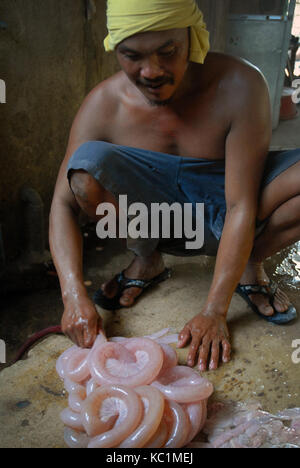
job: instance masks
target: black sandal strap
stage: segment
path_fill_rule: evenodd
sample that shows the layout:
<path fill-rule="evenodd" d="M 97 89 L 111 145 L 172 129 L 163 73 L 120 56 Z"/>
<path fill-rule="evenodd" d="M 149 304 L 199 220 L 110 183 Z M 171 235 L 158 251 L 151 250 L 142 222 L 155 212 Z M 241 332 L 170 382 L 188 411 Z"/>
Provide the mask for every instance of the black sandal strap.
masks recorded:
<path fill-rule="evenodd" d="M 266 286 L 259 285 L 255 284 L 257 285 L 239 285 L 239 287 L 243 292 L 249 296 L 249 295 L 256 294 L 261 294 L 265 295 L 269 297 L 273 293 L 270 287 L 270 285 Z"/>
<path fill-rule="evenodd" d="M 135 279 L 131 279 L 127 278 L 124 276 L 124 272 L 121 272 L 116 278 L 117 282 L 121 285 L 122 289 L 125 289 L 133 287 L 138 287 L 144 289 L 150 284 L 151 284 L 151 281 L 147 281 Z"/>

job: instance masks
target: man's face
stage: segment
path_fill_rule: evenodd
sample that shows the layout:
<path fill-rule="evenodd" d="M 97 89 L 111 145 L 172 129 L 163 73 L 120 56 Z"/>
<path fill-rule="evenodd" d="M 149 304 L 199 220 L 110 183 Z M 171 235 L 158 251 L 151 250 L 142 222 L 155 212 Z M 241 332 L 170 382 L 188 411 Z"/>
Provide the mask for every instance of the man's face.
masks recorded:
<path fill-rule="evenodd" d="M 149 32 L 137 34 L 125 40 L 118 45 L 117 50 L 117 56 L 121 67 L 128 77 L 152 104 L 163 105 L 170 101 L 182 81 L 188 66 L 189 50 L 189 31 L 187 27 L 186 29 L 174 29 L 166 31 L 156 32 Z"/>

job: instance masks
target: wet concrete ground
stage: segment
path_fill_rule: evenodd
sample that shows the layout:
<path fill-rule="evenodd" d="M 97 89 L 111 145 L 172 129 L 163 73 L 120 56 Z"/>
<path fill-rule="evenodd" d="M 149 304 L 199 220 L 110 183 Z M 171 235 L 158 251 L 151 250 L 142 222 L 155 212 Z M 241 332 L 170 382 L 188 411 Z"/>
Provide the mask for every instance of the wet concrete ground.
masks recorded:
<path fill-rule="evenodd" d="M 292 407 L 300 406 L 299 384 L 300 380 L 300 364 L 292 363 L 292 342 L 300 338 L 300 320 L 283 328 L 268 323 L 254 314 L 240 297 L 234 296 L 229 312 L 228 321 L 233 347 L 232 361 L 213 372 L 205 373 L 215 386 L 214 400 L 259 401 L 265 410 L 273 412 Z M 63 391 L 63 386 L 55 373 L 55 362 L 61 352 L 72 344 L 67 338 L 60 336 L 50 336 L 31 350 L 27 359 L 0 371 L 0 447 L 64 447 L 63 426 L 59 419 L 59 413 L 67 404 L 67 398 Z M 168 326 L 175 332 L 179 332 L 186 322 L 196 314 L 204 303 L 213 273 L 214 259 L 206 257 L 180 258 L 165 255 L 165 262 L 173 271 L 172 278 L 145 293 L 133 308 L 112 312 L 100 311 L 104 321 L 107 335 L 137 336 L 152 333 Z M 2 306 L 0 321 L 1 338 L 7 342 L 7 360 L 11 361 L 17 349 L 29 335 L 45 327 L 58 324 L 63 310 L 58 288 L 10 298 Z M 85 279 L 92 283 L 88 289 L 91 296 L 103 281 L 108 279 L 128 265 L 132 257 L 117 241 L 106 244 L 104 250 L 96 249 L 95 240 L 86 237 Z M 300 242 L 298 244 L 267 261 L 267 273 L 281 284 L 289 294 L 290 298 L 300 312 Z M 180 364 L 185 364 L 188 348 L 178 351 Z"/>

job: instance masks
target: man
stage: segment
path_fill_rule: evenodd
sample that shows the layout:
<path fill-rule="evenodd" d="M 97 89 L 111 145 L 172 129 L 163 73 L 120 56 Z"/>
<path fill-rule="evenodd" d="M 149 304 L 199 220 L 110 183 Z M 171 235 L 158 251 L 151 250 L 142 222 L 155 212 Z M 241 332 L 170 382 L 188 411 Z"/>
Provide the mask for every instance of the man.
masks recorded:
<path fill-rule="evenodd" d="M 60 280 L 65 309 L 62 320 L 63 331 L 79 346 L 90 347 L 101 327 L 101 321 L 84 287 L 82 271 L 82 242 L 76 216 L 80 208 L 93 219 L 100 219 L 95 214 L 99 204 L 110 202 L 118 209 L 118 195 L 127 194 L 129 202 L 179 202 L 205 203 L 205 245 L 196 254 L 216 255 L 215 273 L 205 305 L 180 332 L 178 347 L 190 345 L 187 364 L 191 366 L 198 364 L 200 370 L 216 369 L 220 362 L 230 361 L 230 339 L 225 319 L 235 288 L 261 316 L 275 323 L 285 323 L 295 318 L 297 312 L 280 289 L 272 290 L 263 266 L 265 259 L 300 239 L 300 150 L 268 156 L 271 133 L 270 103 L 267 86 L 261 73 L 249 63 L 222 54 L 208 53 L 208 38 L 201 14 L 193 0 L 169 0 L 162 3 L 157 0 L 108 0 L 108 23 L 109 35 L 105 42 L 106 50 L 115 50 L 122 70 L 96 87 L 85 100 L 74 121 L 66 155 L 59 174 L 50 216 L 50 245 Z M 104 308 L 130 307 L 145 288 L 168 277 L 160 252 L 189 255 L 175 240 L 159 242 L 154 239 L 135 241 L 129 238 L 126 245 L 137 255 L 124 273 L 105 283 L 95 297 Z"/>

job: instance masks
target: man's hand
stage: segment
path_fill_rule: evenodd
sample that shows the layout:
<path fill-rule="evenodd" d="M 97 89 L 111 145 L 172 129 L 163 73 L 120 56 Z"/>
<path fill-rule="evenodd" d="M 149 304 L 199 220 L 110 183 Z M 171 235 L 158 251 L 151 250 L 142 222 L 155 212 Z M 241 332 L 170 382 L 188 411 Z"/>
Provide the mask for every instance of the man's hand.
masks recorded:
<path fill-rule="evenodd" d="M 102 327 L 102 322 L 101 318 L 97 312 L 93 303 L 88 297 L 82 297 L 69 299 L 65 302 L 65 308 L 62 320 L 62 331 L 67 336 L 78 346 L 85 348 L 91 348 Z"/>
<path fill-rule="evenodd" d="M 182 348 L 191 340 L 187 363 L 190 366 L 194 366 L 197 359 L 199 368 L 201 371 L 205 371 L 209 363 L 209 370 L 214 370 L 218 368 L 220 357 L 224 363 L 228 362 L 230 359 L 231 346 L 229 340 L 229 334 L 225 316 L 208 314 L 207 316 L 204 312 L 196 316 L 189 322 L 185 326 L 179 335 L 178 348 Z"/>

